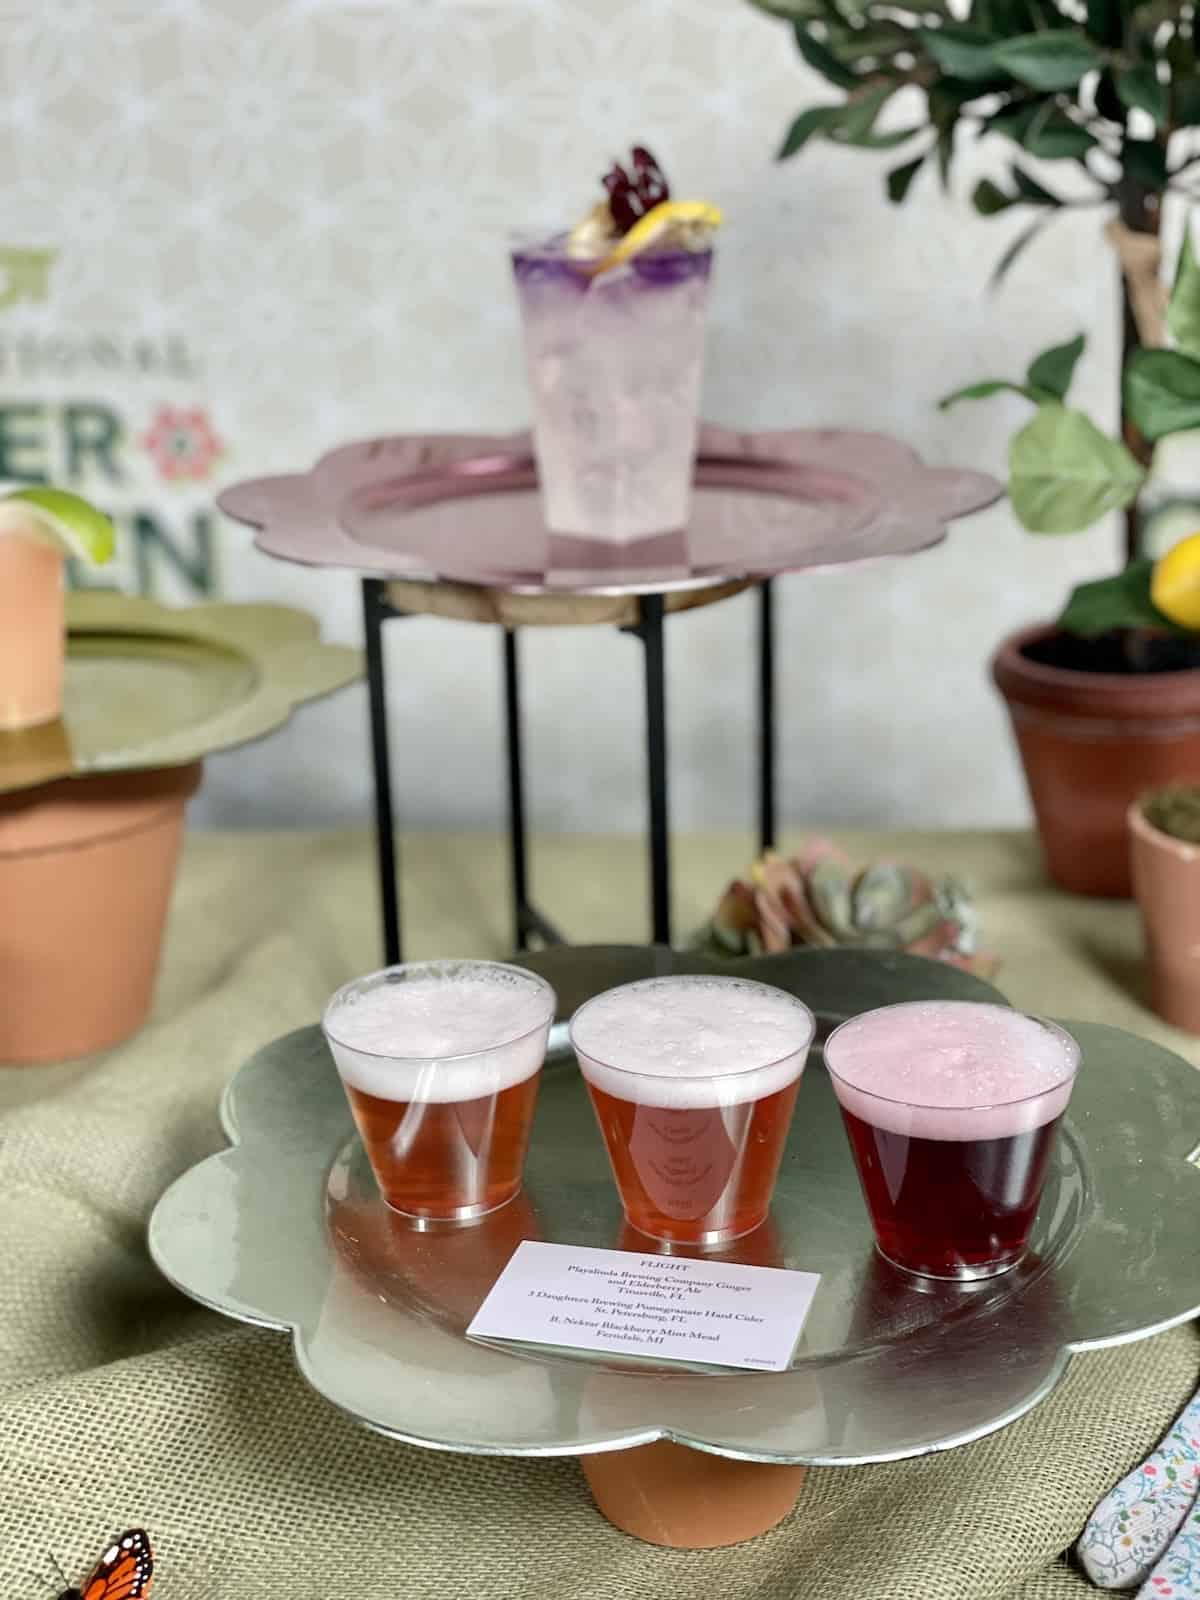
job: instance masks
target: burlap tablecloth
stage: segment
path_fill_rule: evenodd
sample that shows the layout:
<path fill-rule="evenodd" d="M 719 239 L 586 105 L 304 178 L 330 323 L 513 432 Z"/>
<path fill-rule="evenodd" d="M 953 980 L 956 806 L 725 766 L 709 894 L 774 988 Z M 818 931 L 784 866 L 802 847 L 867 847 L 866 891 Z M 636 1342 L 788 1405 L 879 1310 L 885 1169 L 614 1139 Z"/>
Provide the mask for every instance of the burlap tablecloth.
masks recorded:
<path fill-rule="evenodd" d="M 1191 1326 L 1132 1347 L 1079 1357 L 1056 1395 L 1002 1433 L 951 1454 L 864 1469 L 812 1470 L 795 1514 L 775 1531 L 744 1547 L 708 1553 L 660 1551 L 620 1535 L 594 1513 L 575 1462 L 472 1459 L 404 1447 L 356 1427 L 305 1387 L 281 1335 L 232 1324 L 190 1303 L 160 1280 L 145 1252 L 146 1217 L 170 1179 L 222 1143 L 215 1110 L 221 1085 L 248 1053 L 280 1032 L 313 1020 L 331 987 L 377 959 L 375 896 L 369 847 L 361 835 L 193 836 L 188 845 L 154 1017 L 138 1039 L 94 1062 L 0 1073 L 0 1593 L 20 1597 L 55 1593 L 48 1551 L 77 1579 L 113 1530 L 144 1522 L 156 1542 L 159 1600 L 276 1600 L 282 1595 L 340 1600 L 525 1600 L 746 1597 L 765 1600 L 969 1600 L 1074 1596 L 1088 1587 L 1061 1557 L 1100 1494 L 1151 1445 L 1200 1376 L 1200 1345 Z M 1147 1016 L 1129 987 L 1139 948 L 1132 908 L 1067 900 L 1044 888 L 1030 843 L 1017 835 L 863 837 L 852 844 L 966 872 L 975 880 L 989 938 L 1007 959 L 1000 983 L 1018 1004 L 1128 1025 L 1194 1051 Z M 406 859 L 411 954 L 503 954 L 507 941 L 502 856 L 495 840 L 409 840 Z M 575 839 L 538 844 L 538 895 L 577 938 L 641 938 L 643 850 L 632 841 Z M 677 851 L 680 923 L 698 922 L 724 879 L 741 865 L 742 839 L 683 839 Z"/>

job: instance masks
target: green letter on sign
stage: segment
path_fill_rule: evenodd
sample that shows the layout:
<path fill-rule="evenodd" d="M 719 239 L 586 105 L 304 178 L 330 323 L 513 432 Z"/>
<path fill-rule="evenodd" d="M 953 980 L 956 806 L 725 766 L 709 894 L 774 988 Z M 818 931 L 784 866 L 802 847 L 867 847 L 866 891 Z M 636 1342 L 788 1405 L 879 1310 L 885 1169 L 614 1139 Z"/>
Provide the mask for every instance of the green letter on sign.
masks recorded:
<path fill-rule="evenodd" d="M 13 480 L 29 483 L 47 483 L 48 477 L 45 466 L 45 408 L 37 404 L 0 405 L 0 480 Z"/>
<path fill-rule="evenodd" d="M 78 483 L 85 477 L 87 458 L 92 458 L 97 470 L 113 483 L 121 482 L 121 474 L 113 456 L 121 441 L 122 427 L 118 415 L 107 407 L 84 403 L 66 406 L 64 410 L 64 428 L 67 476 L 71 483 Z"/>

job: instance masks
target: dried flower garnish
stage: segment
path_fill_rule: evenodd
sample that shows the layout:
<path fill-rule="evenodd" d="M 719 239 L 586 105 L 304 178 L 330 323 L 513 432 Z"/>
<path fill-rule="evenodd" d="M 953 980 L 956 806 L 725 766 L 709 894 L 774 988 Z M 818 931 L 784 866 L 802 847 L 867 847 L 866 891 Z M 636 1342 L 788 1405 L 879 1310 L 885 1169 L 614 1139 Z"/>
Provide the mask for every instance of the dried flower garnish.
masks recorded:
<path fill-rule="evenodd" d="M 609 207 L 615 232 L 622 237 L 645 215 L 657 205 L 670 198 L 669 183 L 653 155 L 643 145 L 632 148 L 629 170 L 617 162 L 601 179 L 608 195 Z"/>

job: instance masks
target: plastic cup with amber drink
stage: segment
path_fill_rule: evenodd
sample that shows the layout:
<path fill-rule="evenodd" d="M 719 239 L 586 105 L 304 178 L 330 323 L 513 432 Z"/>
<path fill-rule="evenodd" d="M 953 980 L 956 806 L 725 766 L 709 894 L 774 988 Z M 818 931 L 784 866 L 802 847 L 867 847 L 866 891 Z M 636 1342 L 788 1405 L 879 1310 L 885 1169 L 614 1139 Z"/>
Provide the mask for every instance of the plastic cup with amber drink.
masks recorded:
<path fill-rule="evenodd" d="M 639 981 L 608 991 L 584 1004 L 571 1019 L 571 1039 L 593 1103 L 628 1224 L 650 1238 L 714 1249 L 752 1232 L 766 1221 L 815 1024 L 809 1008 L 782 990 L 741 978 L 678 976 Z"/>
<path fill-rule="evenodd" d="M 392 967 L 347 984 L 332 997 L 323 1016 L 323 1027 L 357 1127 L 383 1197 L 391 1207 L 407 1216 L 432 1220 L 469 1220 L 509 1203 L 520 1190 L 548 1034 L 557 1001 L 547 982 L 521 968 L 483 961 L 433 961 Z"/>

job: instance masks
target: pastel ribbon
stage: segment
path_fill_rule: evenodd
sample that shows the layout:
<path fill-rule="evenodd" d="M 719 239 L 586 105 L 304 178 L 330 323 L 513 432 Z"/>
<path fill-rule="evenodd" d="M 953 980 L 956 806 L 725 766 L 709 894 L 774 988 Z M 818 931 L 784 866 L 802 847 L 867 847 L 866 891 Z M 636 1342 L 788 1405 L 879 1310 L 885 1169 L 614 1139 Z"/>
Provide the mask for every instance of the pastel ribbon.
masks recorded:
<path fill-rule="evenodd" d="M 1196 1393 L 1152 1455 L 1123 1478 L 1096 1507 L 1076 1547 L 1087 1576 L 1101 1588 L 1126 1589 L 1146 1581 L 1141 1596 L 1158 1596 L 1162 1600 L 1200 1600 L 1200 1506 L 1195 1505 L 1200 1488 L 1200 1391 Z"/>
<path fill-rule="evenodd" d="M 1139 1592 L 1139 1600 L 1144 1600 L 1148 1597 L 1158 1597 L 1162 1600 L 1200 1600 L 1200 1500 L 1192 1505 L 1181 1528 Z"/>

